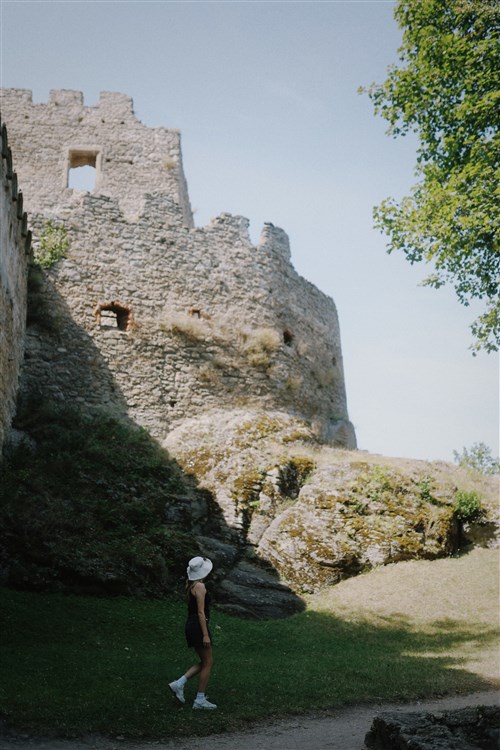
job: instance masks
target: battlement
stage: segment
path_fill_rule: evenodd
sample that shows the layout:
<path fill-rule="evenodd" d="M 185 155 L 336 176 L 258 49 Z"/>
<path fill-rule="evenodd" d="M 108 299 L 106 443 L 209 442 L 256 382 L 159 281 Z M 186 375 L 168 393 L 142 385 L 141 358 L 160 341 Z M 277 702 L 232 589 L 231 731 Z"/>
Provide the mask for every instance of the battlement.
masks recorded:
<path fill-rule="evenodd" d="M 101 92 L 99 102 L 94 106 L 85 106 L 82 92 L 69 90 L 52 90 L 47 103 L 33 103 L 31 91 L 23 89 L 1 89 L 2 116 L 10 125 L 12 150 L 21 156 L 18 170 L 20 183 L 33 211 L 56 212 L 59 207 L 71 201 L 74 190 L 69 187 L 70 171 L 86 165 L 95 170 L 95 184 L 91 192 L 116 198 L 127 216 L 136 216 L 140 211 L 144 193 L 165 192 L 181 207 L 183 223 L 187 226 L 194 226 L 182 163 L 180 133 L 177 129 L 149 128 L 141 123 L 135 116 L 132 99 L 128 96 L 113 92 Z"/>
<path fill-rule="evenodd" d="M 11 99 L 21 106 L 23 104 L 39 108 L 45 108 L 50 105 L 65 107 L 68 111 L 71 107 L 83 114 L 84 106 L 84 100 L 83 93 L 79 91 L 66 89 L 49 91 L 48 103 L 33 103 L 32 90 L 11 88 L 2 90 L 2 102 Z M 118 119 L 122 117 L 136 119 L 134 114 L 132 98 L 127 95 L 116 92 L 100 92 L 99 102 L 94 106 L 84 108 L 97 110 L 101 117 L 105 117 Z"/>
<path fill-rule="evenodd" d="M 0 453 L 14 413 L 24 349 L 26 321 L 27 291 L 27 272 L 31 249 L 31 232 L 28 228 L 27 215 L 23 208 L 23 194 L 18 189 L 17 175 L 13 168 L 12 153 L 8 143 L 7 129 L 0 121 L 1 130 L 0 183 L 0 369 Z"/>
<path fill-rule="evenodd" d="M 223 213 L 204 228 L 194 228 L 182 166 L 179 132 L 163 128 L 147 128 L 136 119 L 130 97 L 104 91 L 97 106 L 85 107 L 80 91 L 52 91 L 47 104 L 33 104 L 30 91 L 6 90 L 2 98 L 3 116 L 9 125 L 13 153 L 32 222 L 34 246 L 41 240 L 47 217 L 65 226 L 69 243 L 68 255 L 46 274 L 44 329 L 34 325 L 28 328 L 28 351 L 23 380 L 25 391 L 42 390 L 48 396 L 128 416 L 162 440 L 175 425 L 204 411 L 248 405 L 280 410 L 307 419 L 321 437 L 347 447 L 355 447 L 354 431 L 348 420 L 339 326 L 334 301 L 296 273 L 291 262 L 288 236 L 281 228 L 265 223 L 257 246 L 252 245 L 246 217 Z M 67 187 L 68 170 L 90 165 L 97 172 L 94 189 L 82 192 Z"/>

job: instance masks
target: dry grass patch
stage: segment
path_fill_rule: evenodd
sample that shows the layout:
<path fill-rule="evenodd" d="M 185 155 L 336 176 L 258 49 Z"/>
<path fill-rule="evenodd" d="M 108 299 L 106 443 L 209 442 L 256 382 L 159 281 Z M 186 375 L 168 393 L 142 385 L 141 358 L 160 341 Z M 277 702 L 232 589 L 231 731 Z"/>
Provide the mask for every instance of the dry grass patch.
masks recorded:
<path fill-rule="evenodd" d="M 271 355 L 280 348 L 281 343 L 281 339 L 277 331 L 271 328 L 260 328 L 244 334 L 244 341 L 243 350 L 250 364 L 255 367 L 266 369 L 271 365 Z"/>
<path fill-rule="evenodd" d="M 499 549 L 475 549 L 467 553 L 453 557 L 430 561 L 424 560 L 403 562 L 379 568 L 325 589 L 307 599 L 310 609 L 317 612 L 329 612 L 351 623 L 368 622 L 374 625 L 401 622 L 414 631 L 429 634 L 456 631 L 470 631 L 470 640 L 460 642 L 460 653 L 450 650 L 448 656 L 458 658 L 461 667 L 487 680 L 500 682 L 500 656 L 498 647 L 499 625 Z M 496 632 L 496 640 L 492 637 Z"/>
<path fill-rule="evenodd" d="M 203 319 L 191 316 L 181 313 L 177 313 L 163 319 L 159 324 L 160 330 L 180 336 L 192 341 L 204 340 L 210 337 L 211 333 L 211 329 L 207 322 Z"/>

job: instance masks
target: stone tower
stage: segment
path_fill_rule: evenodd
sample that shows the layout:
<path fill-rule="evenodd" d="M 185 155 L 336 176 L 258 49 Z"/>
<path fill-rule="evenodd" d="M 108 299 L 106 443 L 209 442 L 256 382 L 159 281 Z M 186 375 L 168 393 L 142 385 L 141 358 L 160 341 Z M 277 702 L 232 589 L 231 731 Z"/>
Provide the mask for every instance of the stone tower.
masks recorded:
<path fill-rule="evenodd" d="M 355 436 L 347 411 L 339 326 L 334 302 L 295 272 L 291 264 L 288 238 L 282 230 L 266 223 L 257 247 L 250 242 L 247 219 L 223 213 L 204 228 L 194 228 L 182 162 L 179 131 L 163 128 L 147 128 L 135 117 L 131 99 L 121 94 L 103 92 L 97 106 L 85 106 L 80 91 L 52 91 L 48 103 L 33 103 L 30 90 L 7 89 L 2 91 L 2 119 L 7 125 L 20 185 L 31 221 L 34 251 L 55 226 L 66 235 L 69 245 L 66 255 L 44 274 L 28 323 L 22 390 L 76 403 L 91 411 L 102 409 L 146 427 L 157 438 L 164 439 L 173 426 L 202 412 L 243 407 L 281 410 L 311 422 L 320 438 L 344 447 L 355 447 Z M 93 191 L 79 191 L 68 187 L 70 170 L 86 165 L 96 171 Z"/>

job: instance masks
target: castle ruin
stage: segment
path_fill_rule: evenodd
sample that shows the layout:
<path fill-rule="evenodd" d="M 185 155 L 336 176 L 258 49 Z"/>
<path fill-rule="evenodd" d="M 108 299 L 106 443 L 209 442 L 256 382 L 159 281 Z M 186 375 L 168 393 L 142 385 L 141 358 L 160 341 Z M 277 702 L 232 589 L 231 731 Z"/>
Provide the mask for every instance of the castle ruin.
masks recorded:
<path fill-rule="evenodd" d="M 91 410 L 104 409 L 118 417 L 126 416 L 161 440 L 181 421 L 212 410 L 247 407 L 280 410 L 308 421 L 323 441 L 354 449 L 355 437 L 347 410 L 339 325 L 333 301 L 296 273 L 291 263 L 288 239 L 284 231 L 269 223 L 264 226 L 257 247 L 250 241 L 247 219 L 223 213 L 202 229 L 194 226 L 183 169 L 179 131 L 165 128 L 147 128 L 134 115 L 132 99 L 122 94 L 103 92 L 96 106 L 85 106 L 80 91 L 52 91 L 48 103 L 34 103 L 29 90 L 3 89 L 1 103 L 18 180 L 29 216 L 35 253 L 53 229 L 64 232 L 68 245 L 65 255 L 38 279 L 37 293 L 33 295 L 25 337 L 22 323 L 2 338 L 2 376 L 15 384 L 18 374 L 7 375 L 7 352 L 24 340 L 25 357 L 22 371 L 21 394 L 37 393 Z M 10 226 L 24 238 L 17 243 L 25 253 L 26 222 L 10 198 L 2 207 L 2 308 L 10 297 L 21 310 L 27 296 L 20 281 L 14 288 L 3 272 L 12 242 L 3 238 Z M 90 192 L 69 188 L 70 171 L 83 166 L 95 169 L 95 186 Z"/>
<path fill-rule="evenodd" d="M 27 214 L 23 209 L 23 195 L 18 189 L 16 173 L 13 168 L 12 155 L 8 145 L 7 131 L 3 124 L 1 132 L 0 183 L 1 187 L 0 202 L 0 401 L 0 451 L 14 415 L 17 392 L 24 353 L 26 323 L 28 266 L 31 258 L 31 233 L 28 228 Z"/>

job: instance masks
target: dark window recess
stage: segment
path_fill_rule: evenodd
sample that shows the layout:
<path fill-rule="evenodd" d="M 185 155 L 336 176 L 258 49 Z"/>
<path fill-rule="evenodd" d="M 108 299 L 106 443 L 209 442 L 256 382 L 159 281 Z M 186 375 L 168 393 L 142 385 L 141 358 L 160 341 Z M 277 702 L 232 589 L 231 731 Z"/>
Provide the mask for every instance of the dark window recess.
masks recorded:
<path fill-rule="evenodd" d="M 133 320 L 133 316 L 131 307 L 115 301 L 104 303 L 98 303 L 94 310 L 94 314 L 98 325 L 101 326 L 103 321 L 107 319 L 115 323 L 118 328 L 123 331 L 127 331 L 131 328 Z"/>
<path fill-rule="evenodd" d="M 286 346 L 292 346 L 293 340 L 294 340 L 294 336 L 292 332 L 288 329 L 283 330 L 283 340 Z"/>

